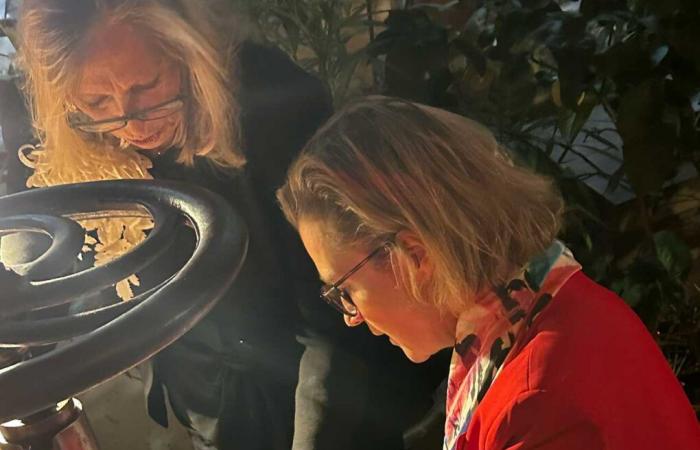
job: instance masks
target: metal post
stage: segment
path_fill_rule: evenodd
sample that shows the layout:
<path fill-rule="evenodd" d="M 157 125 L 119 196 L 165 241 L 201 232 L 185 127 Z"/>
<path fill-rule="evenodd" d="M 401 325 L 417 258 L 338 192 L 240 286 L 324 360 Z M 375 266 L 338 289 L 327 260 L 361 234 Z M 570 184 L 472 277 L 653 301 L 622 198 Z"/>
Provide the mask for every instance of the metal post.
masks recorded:
<path fill-rule="evenodd" d="M 0 450 L 99 450 L 98 444 L 80 403 L 77 399 L 69 399 L 48 410 L 33 415 L 22 420 L 16 420 L 0 425 Z"/>

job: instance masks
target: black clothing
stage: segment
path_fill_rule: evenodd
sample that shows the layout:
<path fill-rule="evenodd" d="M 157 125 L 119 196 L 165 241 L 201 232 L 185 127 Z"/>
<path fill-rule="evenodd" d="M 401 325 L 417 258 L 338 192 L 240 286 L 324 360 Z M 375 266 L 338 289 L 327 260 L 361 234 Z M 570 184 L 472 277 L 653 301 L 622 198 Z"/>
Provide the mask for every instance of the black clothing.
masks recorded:
<path fill-rule="evenodd" d="M 243 145 L 248 162 L 243 171 L 221 171 L 200 158 L 192 168 L 175 163 L 177 151 L 172 150 L 153 158 L 154 168 L 150 171 L 155 178 L 185 180 L 219 193 L 231 202 L 247 223 L 250 235 L 247 258 L 235 284 L 225 297 L 194 329 L 156 356 L 154 362 L 155 388 L 162 380 L 179 420 L 189 424 L 188 411 L 219 419 L 218 445 L 223 449 L 236 448 L 251 450 L 290 449 L 293 428 L 294 394 L 298 373 L 298 364 L 303 348 L 296 340 L 300 320 L 294 291 L 295 285 L 289 274 L 285 240 L 299 239 L 292 236 L 274 200 L 275 189 L 283 183 L 288 165 L 314 131 L 331 112 L 330 99 L 320 83 L 295 65 L 278 50 L 245 42 L 238 51 L 240 88 L 237 97 L 241 110 Z M 149 286 L 178 269 L 189 255 L 194 242 L 193 232 L 183 228 L 173 240 L 171 266 L 141 273 L 142 285 Z M 149 396 L 152 415 L 162 420 L 166 411 L 153 407 L 160 393 L 152 391 Z M 312 267 L 308 265 L 310 279 L 313 275 Z"/>
<path fill-rule="evenodd" d="M 33 137 L 31 122 L 24 99 L 17 87 L 14 79 L 0 80 L 0 121 L 5 152 L 4 159 L 6 163 L 6 176 L 4 180 L 8 194 L 26 190 L 26 180 L 30 174 L 30 170 L 19 161 L 17 154 L 19 147 L 32 141 Z"/>

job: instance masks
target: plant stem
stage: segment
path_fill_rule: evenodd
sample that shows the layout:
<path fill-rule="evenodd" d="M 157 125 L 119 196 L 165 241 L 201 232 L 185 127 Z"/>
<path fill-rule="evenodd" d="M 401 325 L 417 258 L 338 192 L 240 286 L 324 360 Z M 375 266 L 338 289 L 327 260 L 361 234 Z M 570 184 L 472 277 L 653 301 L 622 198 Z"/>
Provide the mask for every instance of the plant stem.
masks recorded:
<path fill-rule="evenodd" d="M 648 239 L 653 243 L 653 231 L 650 222 L 648 211 L 648 207 L 645 200 L 642 195 L 637 195 L 636 200 L 637 205 L 639 210 L 642 226 Z"/>
<path fill-rule="evenodd" d="M 375 38 L 375 33 L 373 15 L 373 0 L 365 0 L 366 8 L 366 12 L 368 19 L 369 23 L 368 27 L 369 37 L 369 42 L 373 42 Z"/>

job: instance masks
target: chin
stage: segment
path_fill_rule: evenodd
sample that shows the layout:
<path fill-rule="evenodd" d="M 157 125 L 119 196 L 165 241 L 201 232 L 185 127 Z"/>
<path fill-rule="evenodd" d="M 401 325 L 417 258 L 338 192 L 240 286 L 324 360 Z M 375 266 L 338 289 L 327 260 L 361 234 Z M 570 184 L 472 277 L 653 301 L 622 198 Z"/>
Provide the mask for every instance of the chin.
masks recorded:
<path fill-rule="evenodd" d="M 156 151 L 163 150 L 170 146 L 173 140 L 175 132 L 174 130 L 166 128 L 156 132 L 150 137 L 143 141 L 129 141 L 130 144 L 142 150 L 151 151 Z"/>
<path fill-rule="evenodd" d="M 142 150 L 161 150 L 164 146 L 164 140 L 160 135 L 156 139 L 144 141 L 130 141 L 130 144 Z"/>
<path fill-rule="evenodd" d="M 165 148 L 162 144 L 152 145 L 143 145 L 131 144 L 133 145 L 140 150 L 144 151 L 148 151 L 159 152 Z"/>
<path fill-rule="evenodd" d="M 422 352 L 418 352 L 402 347 L 401 348 L 405 355 L 411 362 L 416 363 L 422 363 L 428 360 L 432 354 Z"/>

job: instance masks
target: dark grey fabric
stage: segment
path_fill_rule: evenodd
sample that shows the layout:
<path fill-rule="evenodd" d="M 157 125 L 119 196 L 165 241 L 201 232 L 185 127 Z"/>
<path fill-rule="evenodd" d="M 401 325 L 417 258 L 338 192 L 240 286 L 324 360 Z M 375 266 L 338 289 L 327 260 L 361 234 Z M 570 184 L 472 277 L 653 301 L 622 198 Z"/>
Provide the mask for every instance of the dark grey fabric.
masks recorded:
<path fill-rule="evenodd" d="M 221 449 L 288 449 L 291 445 L 294 417 L 294 389 L 297 382 L 299 361 L 303 348 L 296 340 L 300 319 L 297 306 L 294 281 L 288 270 L 291 266 L 284 251 L 286 235 L 280 234 L 281 216 L 274 202 L 274 185 L 282 180 L 290 160 L 330 112 L 330 101 L 320 83 L 296 67 L 279 51 L 247 43 L 238 53 L 241 83 L 239 97 L 244 145 L 249 161 L 244 172 L 223 172 L 200 159 L 192 169 L 175 163 L 176 152 L 172 151 L 153 159 L 154 178 L 184 180 L 207 188 L 224 196 L 246 220 L 250 235 L 249 251 L 238 280 L 214 310 L 189 333 L 156 356 L 154 387 L 165 386 L 178 418 L 189 425 L 188 412 L 218 418 L 218 444 Z M 194 243 L 193 231 L 183 227 L 173 239 L 171 265 L 141 274 L 144 287 L 159 282 L 179 267 L 188 256 Z M 149 401 L 153 417 L 164 417 L 164 411 L 157 402 Z M 148 399 L 153 400 L 161 396 L 150 391 Z"/>
<path fill-rule="evenodd" d="M 20 81 L 11 79 L 0 80 L 0 123 L 5 150 L 6 174 L 5 182 L 7 193 L 14 193 L 27 189 L 26 181 L 31 171 L 20 162 L 17 156 L 17 152 L 21 145 L 31 143 L 34 139 L 29 116 L 24 98 L 17 87 Z"/>

